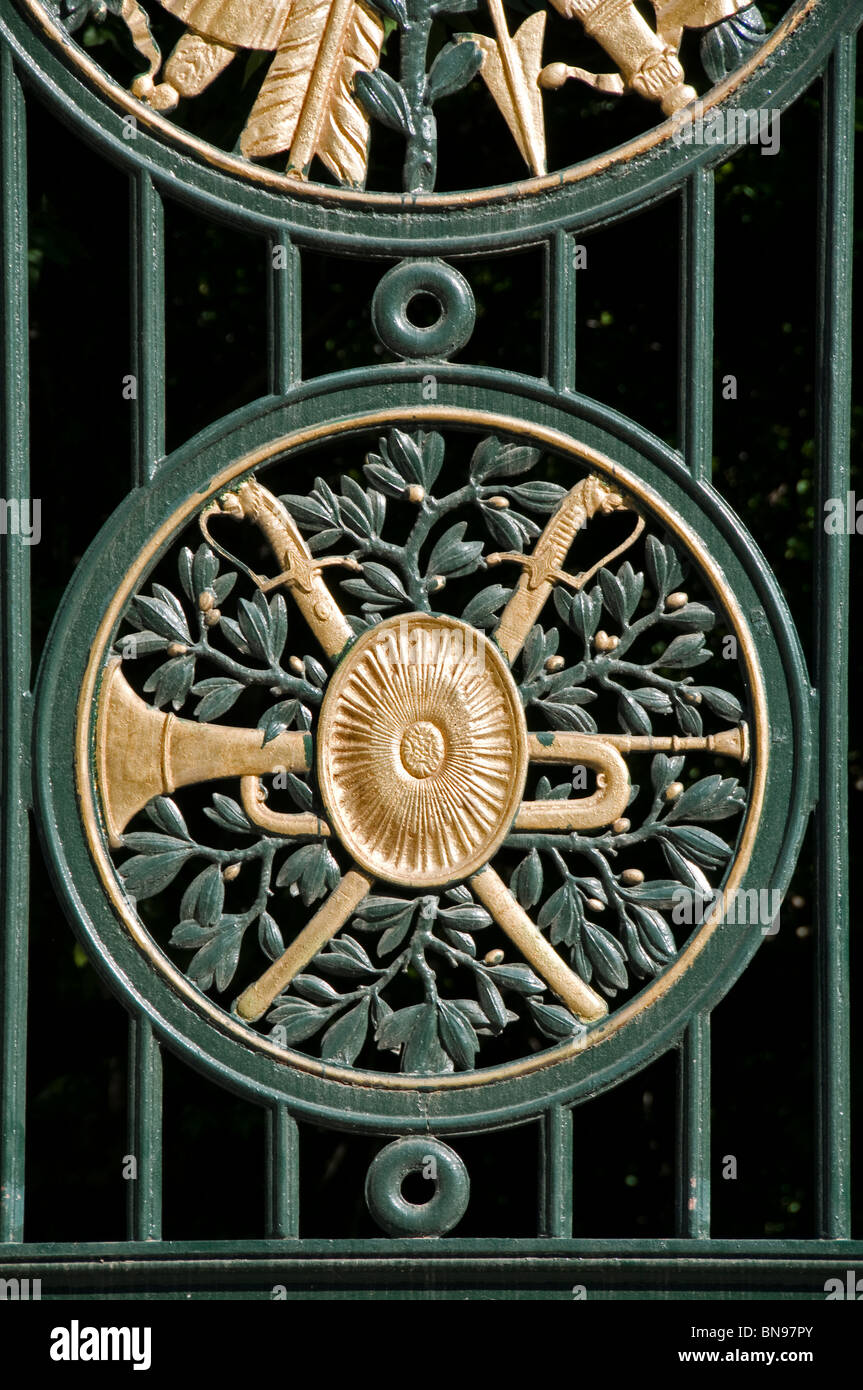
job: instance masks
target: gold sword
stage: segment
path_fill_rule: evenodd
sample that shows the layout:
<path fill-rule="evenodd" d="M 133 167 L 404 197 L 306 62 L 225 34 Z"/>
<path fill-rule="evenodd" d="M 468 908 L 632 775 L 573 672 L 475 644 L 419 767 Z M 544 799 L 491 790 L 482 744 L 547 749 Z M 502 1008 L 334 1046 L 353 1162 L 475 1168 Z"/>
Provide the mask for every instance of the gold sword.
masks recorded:
<path fill-rule="evenodd" d="M 371 889 L 373 880 L 358 870 L 350 870 L 343 877 L 338 885 L 278 960 L 271 965 L 260 978 L 240 995 L 235 1004 L 235 1008 L 240 1017 L 249 1022 L 257 1021 L 267 1010 L 275 998 L 287 988 L 291 981 L 345 924 L 358 905 Z"/>
<path fill-rule="evenodd" d="M 495 641 L 510 663 L 514 661 L 557 582 L 562 582 L 577 590 L 581 589 L 600 568 L 628 548 L 643 530 L 645 522 L 639 515 L 634 531 L 626 540 L 584 573 L 573 577 L 561 568 L 578 531 L 597 513 L 607 514 L 616 510 L 633 510 L 622 496 L 599 478 L 591 475 L 570 490 L 546 525 L 530 554 L 516 552 L 494 553 L 487 556 L 488 565 L 508 561 L 519 564 L 523 569 L 518 585 L 503 611 L 493 636 Z"/>
<path fill-rule="evenodd" d="M 362 567 L 352 556 L 313 557 L 294 520 L 279 499 L 254 479 L 250 479 L 222 497 L 200 516 L 201 531 L 213 547 L 243 569 L 264 593 L 282 585 L 290 589 L 297 604 L 326 654 L 332 658 L 338 658 L 355 635 L 321 576 L 323 567 L 338 565 L 359 571 Z M 210 516 L 221 513 L 235 518 L 252 520 L 265 535 L 274 553 L 281 572 L 271 579 L 255 574 L 215 542 L 209 532 L 207 524 Z"/>

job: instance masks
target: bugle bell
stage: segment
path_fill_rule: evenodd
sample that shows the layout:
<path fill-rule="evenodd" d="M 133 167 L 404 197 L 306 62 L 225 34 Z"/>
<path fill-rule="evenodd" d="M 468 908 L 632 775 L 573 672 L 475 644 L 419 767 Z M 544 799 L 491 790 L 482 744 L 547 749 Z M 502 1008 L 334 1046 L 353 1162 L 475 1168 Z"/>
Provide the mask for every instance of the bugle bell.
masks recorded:
<path fill-rule="evenodd" d="M 328 834 L 327 828 L 313 814 L 287 815 L 269 811 L 263 804 L 263 790 L 258 779 L 262 775 L 283 771 L 302 772 L 312 767 L 313 755 L 310 734 L 286 731 L 264 744 L 262 730 L 200 723 L 153 709 L 135 693 L 122 673 L 120 657 L 112 657 L 107 666 L 100 693 L 96 735 L 98 775 L 110 846 L 119 849 L 127 823 L 155 796 L 172 794 L 179 787 L 235 776 L 241 777 L 242 802 L 249 817 L 263 828 L 286 834 Z"/>

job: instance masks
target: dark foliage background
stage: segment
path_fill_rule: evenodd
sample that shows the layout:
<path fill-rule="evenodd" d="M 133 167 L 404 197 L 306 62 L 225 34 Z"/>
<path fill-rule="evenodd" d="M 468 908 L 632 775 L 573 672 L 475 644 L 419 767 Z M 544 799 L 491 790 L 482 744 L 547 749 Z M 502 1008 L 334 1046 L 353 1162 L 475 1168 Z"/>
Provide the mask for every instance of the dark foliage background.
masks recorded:
<path fill-rule="evenodd" d="M 817 164 L 820 91 L 816 85 L 782 120 L 782 152 L 771 159 L 747 148 L 718 170 L 715 480 L 750 528 L 776 571 L 810 656 L 814 509 L 813 445 Z M 33 550 L 36 657 L 75 564 L 129 486 L 130 406 L 122 399 L 122 377 L 129 368 L 127 184 L 124 176 L 101 162 L 34 101 L 30 101 L 32 414 L 33 494 L 43 500 L 43 539 Z M 715 1236 L 805 1237 L 814 1234 L 813 981 L 815 949 L 811 843 L 807 840 L 776 938 L 768 938 L 742 979 L 714 1014 L 713 1204 Z M 38 861 L 33 871 L 28 1240 L 122 1238 L 124 1201 L 126 1018 L 85 961 Z M 168 444 L 174 448 L 213 419 L 265 392 L 265 244 L 169 204 L 167 212 Z M 579 273 L 578 373 L 579 387 L 674 441 L 677 368 L 678 207 L 673 201 L 586 238 L 587 269 Z M 673 1227 L 674 1058 L 667 1056 L 639 1076 L 576 1111 L 575 1231 L 582 1236 L 671 1235 Z M 165 1236 L 180 1238 L 248 1237 L 263 1233 L 263 1115 L 167 1057 L 165 1067 Z M 383 266 L 311 254 L 304 257 L 305 372 L 313 375 L 375 360 L 368 302 Z M 477 330 L 464 359 L 534 373 L 539 371 L 541 266 L 539 252 L 462 263 L 480 304 Z M 461 1234 L 532 1234 L 537 1130 L 529 1128 L 457 1142 L 472 1174 L 473 1200 Z M 365 1170 L 378 1143 L 302 1129 L 303 1235 L 374 1234 L 361 1197 Z M 591 143 L 616 144 L 651 119 L 635 100 L 588 104 L 584 127 L 571 126 L 581 156 Z M 478 167 L 511 176 L 473 134 L 470 100 L 463 96 L 444 172 L 451 187 L 469 185 Z M 858 840 L 863 764 L 855 695 L 852 719 L 852 845 Z M 717 385 L 727 372 L 738 380 L 738 400 L 723 401 Z M 723 1157 L 737 1156 L 737 1181 L 722 1180 Z M 852 485 L 863 488 L 857 462 Z"/>

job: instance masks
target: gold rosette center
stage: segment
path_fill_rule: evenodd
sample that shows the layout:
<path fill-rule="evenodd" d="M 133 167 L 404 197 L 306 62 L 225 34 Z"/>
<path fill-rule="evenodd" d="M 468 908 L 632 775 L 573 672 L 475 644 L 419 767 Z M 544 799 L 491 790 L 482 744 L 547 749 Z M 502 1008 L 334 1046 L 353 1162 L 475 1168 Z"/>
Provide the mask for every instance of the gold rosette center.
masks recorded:
<path fill-rule="evenodd" d="M 425 778 L 439 771 L 445 759 L 445 741 L 441 730 L 434 724 L 426 720 L 420 720 L 408 726 L 402 737 L 400 752 L 403 765 L 408 773 L 417 778 Z"/>
<path fill-rule="evenodd" d="M 522 797 L 527 763 L 525 717 L 505 659 L 485 636 L 453 618 L 415 613 L 380 623 L 359 638 L 332 677 L 321 713 L 318 735 L 318 775 L 325 806 L 334 829 L 357 863 L 375 876 L 402 885 L 439 886 L 469 876 L 490 859 L 511 826 Z"/>

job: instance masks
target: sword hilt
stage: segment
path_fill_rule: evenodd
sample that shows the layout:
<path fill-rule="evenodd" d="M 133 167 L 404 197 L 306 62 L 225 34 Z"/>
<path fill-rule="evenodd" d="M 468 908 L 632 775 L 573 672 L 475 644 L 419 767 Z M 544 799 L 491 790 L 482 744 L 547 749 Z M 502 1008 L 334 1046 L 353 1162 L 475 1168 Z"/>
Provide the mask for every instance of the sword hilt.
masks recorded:
<path fill-rule="evenodd" d="M 518 563 L 524 571 L 516 589 L 503 611 L 494 635 L 495 640 L 510 662 L 515 660 L 555 583 L 562 582 L 578 590 L 603 566 L 630 546 L 644 528 L 644 521 L 640 516 L 632 534 L 588 571 L 574 576 L 563 570 L 562 565 L 579 530 L 597 513 L 606 514 L 619 510 L 633 510 L 621 495 L 599 478 L 589 475 L 568 492 L 538 538 L 532 552 L 527 555 L 515 552 L 493 553 L 487 557 L 487 563 L 495 564 L 507 561 Z"/>
<path fill-rule="evenodd" d="M 332 556 L 319 559 L 312 555 L 294 520 L 281 501 L 254 479 L 248 479 L 205 511 L 200 518 L 201 530 L 212 546 L 249 576 L 263 593 L 283 584 L 291 590 L 300 609 L 327 655 L 336 658 L 354 638 L 353 632 L 321 577 L 323 566 L 339 564 L 352 569 L 362 568 L 351 556 Z M 252 520 L 263 533 L 273 550 L 280 572 L 273 579 L 256 574 L 214 542 L 207 527 L 208 517 L 216 512 L 236 518 Z"/>

